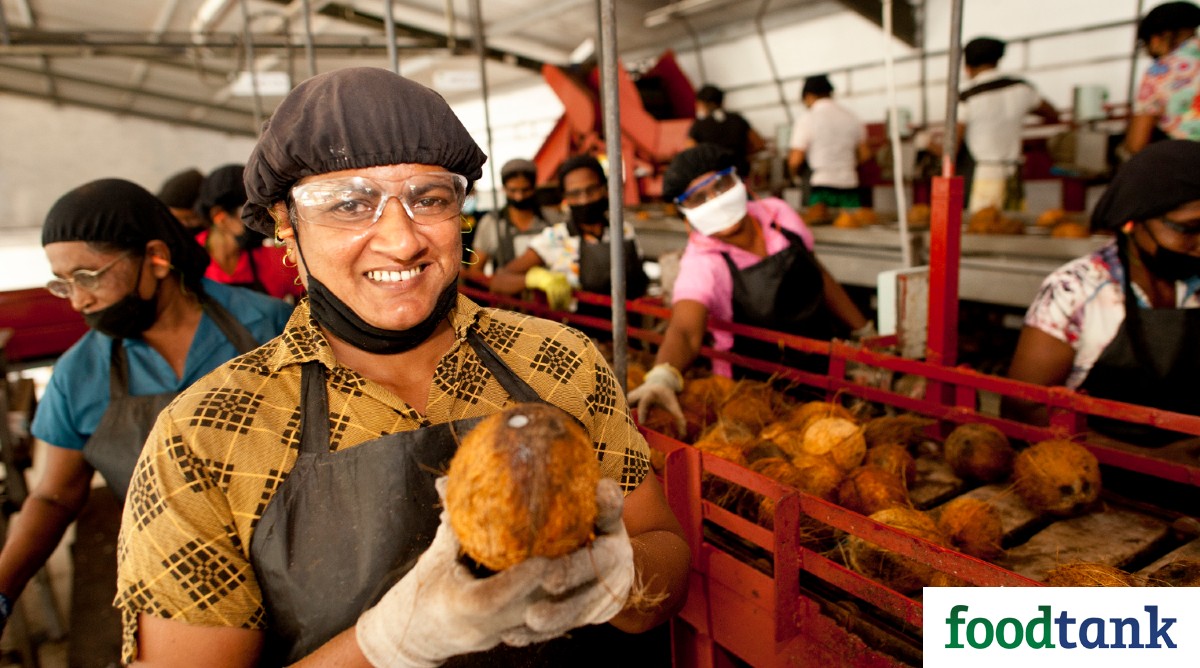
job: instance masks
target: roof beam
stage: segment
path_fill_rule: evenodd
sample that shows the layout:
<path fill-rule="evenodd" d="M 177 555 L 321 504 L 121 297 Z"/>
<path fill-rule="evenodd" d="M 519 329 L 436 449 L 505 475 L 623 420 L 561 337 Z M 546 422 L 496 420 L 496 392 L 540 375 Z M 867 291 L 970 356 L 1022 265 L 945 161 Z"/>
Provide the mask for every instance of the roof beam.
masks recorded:
<path fill-rule="evenodd" d="M 916 21 L 913 8 L 908 0 L 895 0 L 892 4 L 892 16 L 894 36 L 913 48 L 920 48 L 917 39 Z M 881 0 L 835 0 L 841 5 L 881 27 L 883 23 L 883 4 Z"/>

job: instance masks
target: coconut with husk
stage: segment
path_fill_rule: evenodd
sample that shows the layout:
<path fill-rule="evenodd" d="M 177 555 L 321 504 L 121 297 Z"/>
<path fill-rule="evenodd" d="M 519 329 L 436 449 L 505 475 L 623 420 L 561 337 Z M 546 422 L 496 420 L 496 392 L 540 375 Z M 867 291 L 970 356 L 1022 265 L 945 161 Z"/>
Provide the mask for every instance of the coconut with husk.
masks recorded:
<path fill-rule="evenodd" d="M 916 467 L 914 459 L 905 446 L 898 443 L 890 443 L 872 447 L 868 447 L 863 464 L 866 467 L 873 467 L 887 471 L 895 475 L 904 482 L 906 489 L 916 482 Z"/>
<path fill-rule="evenodd" d="M 1099 498 L 1101 487 L 1100 469 L 1097 459 L 1083 446 L 1067 440 L 1048 440 L 1037 444 L 1021 452 L 1016 458 L 1014 465 L 1014 481 L 1016 491 L 1028 507 L 1035 511 L 1061 516 L 1072 516 L 1091 509 Z"/>
<path fill-rule="evenodd" d="M 1048 572 L 1043 580 L 1047 586 L 1056 587 L 1130 587 L 1141 586 L 1136 577 L 1120 569 L 1105 564 L 1084 562 L 1072 562 L 1057 567 Z"/>
<path fill-rule="evenodd" d="M 889 444 L 898 444 L 909 447 L 927 439 L 924 429 L 935 423 L 932 419 L 917 415 L 909 414 L 879 417 L 867 422 L 864 426 L 864 436 L 868 448 Z"/>
<path fill-rule="evenodd" d="M 931 581 L 938 571 L 929 566 L 881 547 L 859 536 L 850 536 L 846 545 L 847 563 L 854 571 L 877 580 L 902 593 L 913 593 Z M 945 547 L 947 542 L 934 521 L 923 512 L 909 508 L 892 508 L 872 514 L 870 518 L 878 522 Z"/>
<path fill-rule="evenodd" d="M 844 471 L 849 471 L 860 465 L 865 455 L 866 447 L 861 428 L 851 420 L 835 417 L 815 419 L 805 430 L 801 449 L 806 453 L 827 458 Z"/>
<path fill-rule="evenodd" d="M 992 425 L 981 423 L 968 423 L 957 426 L 947 437 L 944 444 L 944 458 L 957 475 L 963 478 L 985 482 L 997 482 L 1008 478 L 1012 471 L 1013 461 L 1015 453 L 1007 437 L 998 429 Z"/>
<path fill-rule="evenodd" d="M 686 431 L 684 438 L 689 442 L 695 442 L 702 432 L 716 422 L 718 407 L 728 398 L 737 382 L 719 374 L 700 378 L 690 379 L 685 382 L 683 390 L 678 397 L 681 409 L 686 420 Z"/>
<path fill-rule="evenodd" d="M 544 404 L 519 404 L 484 419 L 464 437 L 448 467 L 445 500 L 450 525 L 461 543 L 464 554 L 488 569 L 500 571 L 534 556 L 557 557 L 573 552 L 593 539 L 597 513 L 596 496 L 601 473 L 591 438 L 575 419 L 558 408 Z"/>
<path fill-rule="evenodd" d="M 954 546 L 964 553 L 978 558 L 990 561 L 997 559 L 1005 553 L 1001 545 L 1003 538 L 1003 528 L 1000 514 L 992 504 L 981 500 L 968 497 L 959 497 L 942 506 L 937 515 L 938 527 Z"/>
<path fill-rule="evenodd" d="M 800 427 L 786 420 L 780 420 L 767 425 L 759 434 L 760 439 L 773 443 L 790 456 L 795 456 L 802 453 L 803 432 Z"/>
<path fill-rule="evenodd" d="M 1181 558 L 1166 564 L 1149 575 L 1148 584 L 1155 586 L 1200 587 L 1200 560 Z"/>
<path fill-rule="evenodd" d="M 740 381 L 734 390 L 719 407 L 717 411 L 718 420 L 743 424 L 757 433 L 774 420 L 778 408 L 784 400 L 769 384 L 755 381 Z"/>
<path fill-rule="evenodd" d="M 905 485 L 899 477 L 894 473 L 870 466 L 862 466 L 851 471 L 840 484 L 837 491 L 837 503 L 860 514 L 869 515 L 885 509 L 911 506 Z"/>

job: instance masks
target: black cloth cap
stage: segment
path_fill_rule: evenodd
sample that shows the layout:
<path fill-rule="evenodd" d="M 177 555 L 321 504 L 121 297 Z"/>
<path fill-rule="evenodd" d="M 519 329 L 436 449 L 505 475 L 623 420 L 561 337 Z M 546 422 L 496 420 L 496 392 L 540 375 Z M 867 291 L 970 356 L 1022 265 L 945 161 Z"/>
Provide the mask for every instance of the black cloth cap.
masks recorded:
<path fill-rule="evenodd" d="M 710 84 L 706 84 L 697 92 L 696 97 L 697 100 L 711 104 L 717 107 L 722 106 L 724 98 L 724 92 L 720 89 Z"/>
<path fill-rule="evenodd" d="M 822 74 L 811 76 L 806 78 L 803 85 L 801 95 L 802 99 L 806 95 L 811 94 L 823 97 L 831 95 L 834 89 L 827 76 Z"/>
<path fill-rule="evenodd" d="M 1168 2 L 1154 8 L 1145 15 L 1139 24 L 1137 30 L 1137 37 L 1140 42 L 1144 43 L 1149 41 L 1151 37 L 1161 34 L 1184 30 L 1193 30 L 1200 26 L 1200 7 L 1191 2 Z"/>
<path fill-rule="evenodd" d="M 532 185 L 536 185 L 537 170 L 537 166 L 532 160 L 518 158 L 510 160 L 503 165 L 500 172 L 501 181 L 502 185 L 515 176 L 523 176 L 527 177 Z"/>
<path fill-rule="evenodd" d="M 271 234 L 273 225 L 266 209 L 285 198 L 294 183 L 307 176 L 343 170 L 398 164 L 429 164 L 463 175 L 471 184 L 479 179 L 486 156 L 439 93 L 384 69 L 360 67 L 336 70 L 307 79 L 289 93 L 263 127 L 263 131 L 245 166 L 245 184 L 249 203 L 243 210 L 243 221 L 263 234 Z"/>
<path fill-rule="evenodd" d="M 243 179 L 244 173 L 244 166 L 240 164 L 229 164 L 214 169 L 205 179 L 200 189 L 195 208 L 198 215 L 207 222 L 211 224 L 210 209 L 218 205 L 227 212 L 232 213 L 247 201 L 247 197 Z"/>
<path fill-rule="evenodd" d="M 169 207 L 180 209 L 192 209 L 197 199 L 204 176 L 199 170 L 192 168 L 176 174 L 167 179 L 162 185 L 157 196 Z"/>
<path fill-rule="evenodd" d="M 989 37 L 981 37 L 971 40 L 963 49 L 963 55 L 965 64 L 970 67 L 978 67 L 986 65 L 997 65 L 1004 55 L 1006 50 L 1006 44 L 1001 40 Z"/>
<path fill-rule="evenodd" d="M 568 158 L 563 162 L 558 171 L 558 179 L 561 188 L 567 174 L 578 169 L 585 168 L 594 172 L 597 176 L 602 184 L 607 184 L 607 176 L 602 166 L 596 157 L 589 155 L 576 155 Z"/>
<path fill-rule="evenodd" d="M 687 190 L 690 183 L 698 177 L 709 172 L 720 171 L 734 166 L 735 156 L 731 151 L 715 144 L 700 144 L 683 151 L 675 156 L 664 175 L 662 191 L 664 199 L 673 201 Z"/>
<path fill-rule="evenodd" d="M 58 242 L 79 241 L 104 244 L 142 254 L 149 241 L 161 240 L 169 247 L 172 265 L 181 272 L 185 283 L 194 288 L 198 287 L 210 261 L 205 250 L 174 216 L 163 202 L 137 184 L 121 179 L 101 179 L 78 187 L 59 198 L 47 213 L 42 232 L 42 246 Z"/>
<path fill-rule="evenodd" d="M 1192 201 L 1200 200 L 1200 143 L 1184 140 L 1169 140 L 1153 143 L 1137 153 L 1119 169 L 1095 207 L 1092 217 L 1092 229 L 1117 229 L 1129 221 L 1139 222 L 1158 217 Z"/>

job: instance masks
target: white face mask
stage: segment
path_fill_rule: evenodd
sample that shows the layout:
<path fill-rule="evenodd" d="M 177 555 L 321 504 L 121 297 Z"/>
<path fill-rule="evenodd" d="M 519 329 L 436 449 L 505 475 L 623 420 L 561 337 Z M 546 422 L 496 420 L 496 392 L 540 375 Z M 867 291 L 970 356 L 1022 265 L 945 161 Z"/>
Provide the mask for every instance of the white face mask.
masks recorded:
<path fill-rule="evenodd" d="M 728 229 L 740 221 L 747 214 L 747 201 L 748 197 L 745 185 L 739 180 L 732 188 L 716 197 L 693 209 L 680 207 L 689 223 L 699 232 L 707 236 L 711 236 Z"/>

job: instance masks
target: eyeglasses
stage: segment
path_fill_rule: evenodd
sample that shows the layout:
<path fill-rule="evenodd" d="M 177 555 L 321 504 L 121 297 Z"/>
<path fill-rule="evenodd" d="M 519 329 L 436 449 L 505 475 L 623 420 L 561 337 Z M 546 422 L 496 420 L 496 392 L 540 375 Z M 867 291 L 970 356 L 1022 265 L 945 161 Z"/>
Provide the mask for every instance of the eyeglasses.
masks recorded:
<path fill-rule="evenodd" d="M 676 198 L 675 202 L 685 209 L 694 209 L 728 191 L 736 185 L 739 181 L 733 167 L 730 167 L 711 175 Z"/>
<path fill-rule="evenodd" d="M 1171 231 L 1178 234 L 1188 236 L 1193 236 L 1200 235 L 1200 223 L 1194 220 L 1191 220 L 1185 223 L 1174 221 L 1164 216 L 1156 219 L 1165 227 Z"/>
<path fill-rule="evenodd" d="M 437 172 L 417 174 L 401 181 L 384 181 L 361 177 L 341 178 L 310 182 L 294 186 L 291 191 L 298 217 L 307 223 L 345 230 L 363 230 L 373 225 L 381 216 L 389 199 L 394 197 L 398 200 L 411 220 L 419 225 L 432 225 L 458 216 L 462 211 L 466 196 L 467 180 L 463 175 Z"/>
<path fill-rule="evenodd" d="M 584 187 L 565 191 L 563 193 L 563 200 L 569 202 L 580 202 L 592 200 L 606 193 L 607 189 L 605 185 L 600 183 L 595 183 Z"/>
<path fill-rule="evenodd" d="M 92 292 L 100 286 L 102 276 L 118 262 L 132 254 L 126 250 L 101 268 L 94 270 L 77 270 L 71 273 L 71 277 L 66 279 L 56 278 L 48 281 L 45 287 L 53 295 L 60 298 L 69 298 L 76 286 Z"/>

